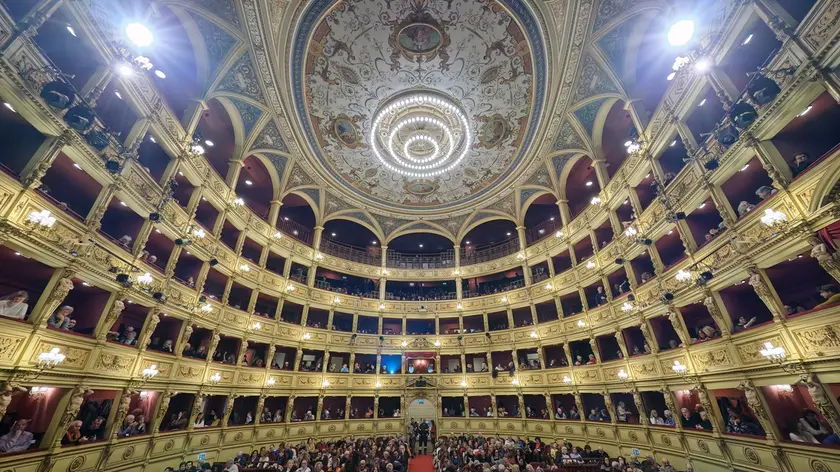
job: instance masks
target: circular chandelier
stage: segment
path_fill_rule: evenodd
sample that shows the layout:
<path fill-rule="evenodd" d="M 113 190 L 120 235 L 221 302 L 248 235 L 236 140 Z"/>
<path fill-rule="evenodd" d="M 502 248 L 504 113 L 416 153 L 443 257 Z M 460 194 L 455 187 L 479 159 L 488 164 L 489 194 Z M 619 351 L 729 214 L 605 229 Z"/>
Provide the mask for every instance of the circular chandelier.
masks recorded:
<path fill-rule="evenodd" d="M 415 178 L 425 178 L 434 177 L 450 171 L 459 164 L 469 151 L 472 141 L 472 135 L 466 115 L 461 108 L 450 99 L 440 95 L 422 92 L 417 92 L 395 98 L 375 114 L 370 132 L 370 141 L 373 152 L 383 165 L 390 170 L 405 176 Z"/>

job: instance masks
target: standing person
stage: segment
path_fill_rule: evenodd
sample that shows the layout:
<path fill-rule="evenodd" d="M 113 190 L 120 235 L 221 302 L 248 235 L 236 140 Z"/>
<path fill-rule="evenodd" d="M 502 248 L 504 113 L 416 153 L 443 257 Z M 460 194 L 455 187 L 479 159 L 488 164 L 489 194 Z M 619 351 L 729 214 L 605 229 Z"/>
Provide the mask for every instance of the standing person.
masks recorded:
<path fill-rule="evenodd" d="M 419 425 L 418 440 L 419 438 L 418 451 L 422 447 L 422 454 L 426 455 L 427 451 L 429 432 L 429 426 L 427 422 L 422 418 Z"/>
<path fill-rule="evenodd" d="M 417 424 L 416 420 L 412 418 L 411 422 L 409 424 L 407 429 L 407 433 L 409 441 L 409 446 L 411 451 L 415 453 L 416 442 Z"/>

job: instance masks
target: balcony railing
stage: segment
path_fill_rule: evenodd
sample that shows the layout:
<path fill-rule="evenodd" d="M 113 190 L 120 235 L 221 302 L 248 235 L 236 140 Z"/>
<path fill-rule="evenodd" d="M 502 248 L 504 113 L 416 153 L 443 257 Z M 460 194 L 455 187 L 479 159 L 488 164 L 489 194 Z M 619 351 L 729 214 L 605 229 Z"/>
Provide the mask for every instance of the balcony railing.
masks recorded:
<path fill-rule="evenodd" d="M 535 227 L 527 230 L 526 235 L 526 241 L 528 245 L 532 244 L 546 237 L 556 234 L 556 232 L 562 229 L 562 221 L 558 218 L 554 218 L 549 220 L 548 220 L 541 223 Z"/>
<path fill-rule="evenodd" d="M 293 221 L 280 218 L 277 222 L 276 226 L 279 231 L 300 241 L 311 245 L 313 241 L 313 234 L 311 230 Z"/>
<path fill-rule="evenodd" d="M 477 248 L 461 248 L 460 262 L 461 266 L 480 263 L 504 257 L 519 251 L 519 241 L 518 237 L 514 237 L 501 243 Z"/>
<path fill-rule="evenodd" d="M 455 257 L 454 250 L 449 250 L 444 252 L 435 254 L 405 254 L 396 252 L 388 251 L 386 260 L 386 264 L 388 268 L 411 269 L 431 269 L 450 268 L 455 266 Z"/>
<path fill-rule="evenodd" d="M 370 265 L 379 266 L 381 262 L 381 251 L 377 248 L 365 249 L 334 241 L 326 238 L 322 240 L 319 248 L 321 252 L 341 258 L 346 260 Z"/>

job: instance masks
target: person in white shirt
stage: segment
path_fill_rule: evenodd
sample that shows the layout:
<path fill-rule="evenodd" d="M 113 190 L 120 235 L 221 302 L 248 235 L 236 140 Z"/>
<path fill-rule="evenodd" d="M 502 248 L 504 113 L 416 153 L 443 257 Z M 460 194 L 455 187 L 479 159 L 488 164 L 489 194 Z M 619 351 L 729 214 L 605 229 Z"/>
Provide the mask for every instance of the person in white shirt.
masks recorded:
<path fill-rule="evenodd" d="M 792 441 L 808 443 L 822 444 L 816 439 L 813 434 L 812 434 L 806 430 L 802 422 L 798 421 L 796 423 L 796 432 L 792 432 L 788 435 Z"/>
<path fill-rule="evenodd" d="M 311 472 L 311 468 L 308 465 L 308 461 L 304 458 L 301 462 L 300 466 L 297 470 L 297 472 Z"/>
<path fill-rule="evenodd" d="M 233 459 L 228 459 L 226 463 L 226 468 L 225 466 L 224 472 L 239 472 L 239 466 L 234 463 Z"/>
<path fill-rule="evenodd" d="M 650 417 L 650 424 L 655 425 L 664 425 L 664 419 L 660 416 L 656 410 L 651 410 Z"/>
<path fill-rule="evenodd" d="M 21 320 L 25 319 L 26 314 L 28 307 L 27 301 L 28 299 L 28 293 L 24 291 L 18 291 L 0 299 L 0 316 L 8 318 Z"/>

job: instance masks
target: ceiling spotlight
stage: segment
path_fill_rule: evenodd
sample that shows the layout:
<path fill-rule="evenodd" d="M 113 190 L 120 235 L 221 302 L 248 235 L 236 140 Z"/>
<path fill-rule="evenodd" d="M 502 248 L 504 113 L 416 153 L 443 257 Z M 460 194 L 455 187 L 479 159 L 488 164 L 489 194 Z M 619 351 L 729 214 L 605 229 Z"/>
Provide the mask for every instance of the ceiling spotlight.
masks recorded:
<path fill-rule="evenodd" d="M 79 170 L 83 170 L 82 169 L 77 163 L 74 163 L 73 166 Z"/>
<path fill-rule="evenodd" d="M 687 20 L 679 20 L 672 25 L 667 35 L 669 43 L 674 46 L 680 46 L 684 45 L 690 41 L 694 35 L 695 29 L 694 21 L 685 19 Z"/>
<path fill-rule="evenodd" d="M 123 98 L 119 91 L 116 91 L 114 92 L 117 97 L 121 100 L 123 100 Z"/>
<path fill-rule="evenodd" d="M 77 35 L 74 29 L 68 24 L 66 27 L 67 30 L 72 36 L 77 37 Z"/>
<path fill-rule="evenodd" d="M 12 105 L 7 102 L 4 102 L 3 105 L 9 110 L 15 113 L 17 113 L 15 109 L 14 109 Z"/>
<path fill-rule="evenodd" d="M 191 147 L 191 152 L 194 154 L 198 155 L 202 155 L 206 152 L 205 151 L 204 147 L 198 144 L 193 144 Z"/>
<path fill-rule="evenodd" d="M 743 166 L 740 170 L 740 172 L 746 171 L 749 167 L 749 164 L 747 164 Z"/>
<path fill-rule="evenodd" d="M 742 45 L 746 45 L 750 43 L 753 38 L 754 35 L 753 34 L 749 34 L 742 43 Z"/>
<path fill-rule="evenodd" d="M 128 38 L 134 45 L 141 47 L 149 46 L 153 41 L 153 34 L 146 26 L 140 23 L 129 23 L 126 27 L 125 31 Z"/>
<path fill-rule="evenodd" d="M 331 233 L 332 238 L 333 237 L 336 237 L 336 233 L 332 232 L 334 233 Z"/>
<path fill-rule="evenodd" d="M 374 245 L 377 245 L 377 241 L 372 241 L 373 246 Z"/>
<path fill-rule="evenodd" d="M 131 67 L 127 64 L 122 64 L 118 66 L 117 71 L 120 75 L 124 76 L 128 76 L 132 75 L 133 71 Z"/>
<path fill-rule="evenodd" d="M 249 185 L 253 185 L 253 182 L 249 180 L 245 180 L 245 184 L 251 186 Z"/>
<path fill-rule="evenodd" d="M 469 241 L 465 241 L 465 244 L 471 244 L 471 242 Z"/>
<path fill-rule="evenodd" d="M 698 209 L 702 209 L 705 208 L 706 204 L 705 202 L 701 204 L 698 207 Z"/>
<path fill-rule="evenodd" d="M 161 70 L 157 70 L 156 69 L 155 74 L 158 78 L 164 79 L 166 78 L 166 74 L 162 71 Z"/>
<path fill-rule="evenodd" d="M 632 141 L 626 141 L 624 144 L 625 147 L 628 147 L 632 145 Z"/>
<path fill-rule="evenodd" d="M 156 141 L 154 137 L 155 136 L 150 136 L 150 140 L 152 143 L 156 143 Z"/>
<path fill-rule="evenodd" d="M 676 145 L 677 144 L 677 140 L 674 140 L 670 145 L 670 147 L 672 147 Z"/>
<path fill-rule="evenodd" d="M 511 232 L 507 232 L 506 235 L 507 236 L 511 236 Z"/>
<path fill-rule="evenodd" d="M 205 140 L 205 144 L 209 147 L 213 147 L 214 145 L 214 144 L 211 140 L 207 139 L 209 140 Z"/>
<path fill-rule="evenodd" d="M 705 97 L 697 106 L 700 107 L 704 106 L 706 104 L 707 100 Z"/>
<path fill-rule="evenodd" d="M 705 73 L 709 69 L 711 65 L 708 59 L 702 58 L 695 63 L 695 70 L 700 73 Z"/>
<path fill-rule="evenodd" d="M 423 244 L 419 244 L 419 247 L 422 248 L 424 247 Z"/>
<path fill-rule="evenodd" d="M 676 76 L 676 72 L 672 72 L 666 77 L 668 81 L 672 81 L 675 77 Z"/>
<path fill-rule="evenodd" d="M 584 184 L 588 187 L 593 185 L 593 182 L 592 181 L 588 181 Z"/>
<path fill-rule="evenodd" d="M 806 115 L 813 107 L 814 106 L 809 105 L 805 110 L 801 112 L 798 116 L 799 117 Z"/>

